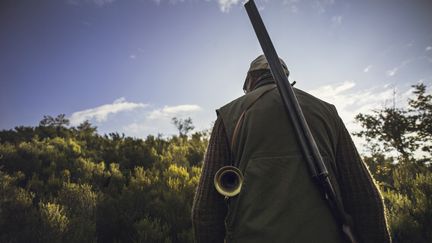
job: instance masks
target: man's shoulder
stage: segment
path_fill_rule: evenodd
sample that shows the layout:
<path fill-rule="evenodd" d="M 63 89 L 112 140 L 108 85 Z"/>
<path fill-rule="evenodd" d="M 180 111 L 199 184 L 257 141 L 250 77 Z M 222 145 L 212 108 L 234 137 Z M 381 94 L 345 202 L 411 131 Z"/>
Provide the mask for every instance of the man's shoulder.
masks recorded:
<path fill-rule="evenodd" d="M 225 110 L 234 108 L 238 108 L 240 109 L 245 108 L 242 106 L 247 106 L 252 102 L 256 100 L 260 95 L 262 93 L 266 91 L 275 87 L 275 85 L 273 85 L 269 84 L 258 88 L 235 99 L 227 103 L 217 110 L 218 114 L 220 110 Z"/>
<path fill-rule="evenodd" d="M 337 112 L 334 105 L 323 100 L 307 92 L 297 88 L 293 88 L 300 105 L 304 111 L 312 111 L 322 113 L 331 116 L 337 116 Z M 251 103 L 247 101 L 252 100 L 258 95 L 262 92 L 262 87 L 258 89 L 243 95 L 227 103 L 217 110 L 218 115 L 222 110 L 226 113 L 230 113 L 234 110 L 242 110 L 246 104 Z M 273 89 L 271 93 L 275 96 L 280 97 L 277 89 Z M 280 105 L 282 102 L 280 100 Z"/>

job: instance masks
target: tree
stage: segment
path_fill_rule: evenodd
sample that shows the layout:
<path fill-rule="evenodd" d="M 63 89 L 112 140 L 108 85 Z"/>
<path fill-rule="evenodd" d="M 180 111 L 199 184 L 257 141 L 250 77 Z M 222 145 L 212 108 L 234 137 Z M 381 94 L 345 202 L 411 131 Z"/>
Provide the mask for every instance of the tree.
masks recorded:
<path fill-rule="evenodd" d="M 401 154 L 405 158 L 411 158 L 412 154 L 418 147 L 417 141 L 415 137 L 410 134 L 414 131 L 414 125 L 411 117 L 408 115 L 406 110 L 395 108 L 386 108 L 379 110 L 374 110 L 372 115 L 366 114 L 358 114 L 355 118 L 366 129 L 354 134 L 365 138 L 371 149 L 374 144 L 376 149 L 382 148 L 387 152 L 395 150 Z M 383 144 L 383 147 L 377 146 L 377 143 Z"/>
<path fill-rule="evenodd" d="M 10 175 L 0 170 L 0 242 L 31 242 L 38 237 L 39 220 L 37 208 L 33 207 L 34 194 L 18 186 L 25 177 L 23 173 L 18 172 Z"/>
<path fill-rule="evenodd" d="M 181 119 L 174 117 L 172 118 L 172 122 L 175 126 L 179 132 L 179 135 L 180 137 L 187 136 L 187 134 L 195 128 L 193 124 L 192 120 L 190 117 L 185 119 Z"/>
<path fill-rule="evenodd" d="M 430 141 L 432 141 L 432 94 L 426 94 L 426 90 L 427 88 L 425 84 L 421 83 L 413 86 L 415 89 L 413 93 L 416 95 L 416 99 L 409 99 L 409 104 L 410 106 L 409 111 L 415 113 L 412 117 L 418 137 L 417 137 L 422 143 L 421 150 L 425 152 L 432 153 L 432 145 Z"/>
<path fill-rule="evenodd" d="M 77 128 L 76 128 L 79 133 L 83 135 L 81 136 L 89 136 L 94 135 L 97 131 L 97 127 L 92 125 L 88 120 L 85 120 L 85 121 L 78 125 Z"/>
<path fill-rule="evenodd" d="M 40 121 L 39 125 L 43 127 L 51 126 L 56 127 L 65 127 L 69 126 L 70 122 L 66 117 L 66 115 L 64 114 L 60 114 L 55 117 L 55 118 L 49 115 L 44 115 L 43 119 Z"/>
<path fill-rule="evenodd" d="M 65 114 L 59 114 L 58 116 L 54 118 L 54 117 L 47 115 L 45 115 L 43 119 L 40 121 L 39 125 L 40 126 L 36 128 L 38 134 L 40 138 L 45 138 L 50 137 L 48 138 L 58 137 L 56 136 L 65 138 L 70 136 L 72 132 L 72 130 L 67 129 L 67 126 L 69 126 L 70 121 L 66 118 Z"/>
<path fill-rule="evenodd" d="M 69 218 L 69 224 L 68 231 L 64 233 L 67 235 L 67 242 L 96 242 L 96 227 L 95 223 L 96 217 L 96 204 L 97 196 L 90 185 L 84 184 L 64 183 L 63 188 L 59 191 L 58 200 L 61 204 L 65 206 L 68 218 Z"/>
<path fill-rule="evenodd" d="M 66 210 L 62 205 L 54 203 L 46 202 L 48 203 L 40 203 L 39 207 L 42 224 L 42 229 L 40 233 L 41 238 L 41 242 L 54 242 L 58 243 L 63 242 L 65 233 L 67 232 L 69 225 L 69 220 L 66 214 Z"/>
<path fill-rule="evenodd" d="M 418 148 L 424 153 L 422 161 L 427 162 L 431 160 L 432 146 L 431 142 L 432 140 L 432 94 L 426 94 L 426 85 L 421 83 L 412 86 L 414 89 L 413 93 L 416 97 L 408 100 L 408 108 L 387 107 L 373 111 L 372 114 L 359 114 L 355 117 L 356 121 L 360 123 L 364 130 L 353 134 L 365 138 L 368 143 L 369 149 L 373 152 L 380 150 L 384 152 L 396 151 L 401 155 L 404 160 L 412 160 L 414 153 L 419 153 Z"/>

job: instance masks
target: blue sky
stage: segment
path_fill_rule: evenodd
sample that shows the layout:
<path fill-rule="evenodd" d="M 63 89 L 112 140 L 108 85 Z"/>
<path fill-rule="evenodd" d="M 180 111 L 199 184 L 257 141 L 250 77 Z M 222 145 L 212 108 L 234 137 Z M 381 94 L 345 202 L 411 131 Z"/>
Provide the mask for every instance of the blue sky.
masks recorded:
<path fill-rule="evenodd" d="M 159 133 L 166 135 L 176 134 L 176 130 L 170 121 L 172 117 L 191 117 L 198 130 L 210 128 L 216 117 L 214 110 L 242 94 L 242 86 L 249 64 L 261 51 L 241 1 L 233 0 L 22 0 L 1 0 L 0 8 L 0 129 L 10 129 L 18 125 L 37 125 L 43 116 L 65 113 L 74 126 L 87 119 L 97 126 L 100 133 L 119 132 L 136 138 Z M 279 55 L 285 60 L 291 72 L 290 80 L 297 80 L 296 87 L 312 93 L 322 99 L 335 104 L 341 116 L 351 131 L 359 128 L 353 121 L 353 115 L 390 104 L 395 91 L 397 106 L 404 106 L 412 84 L 422 82 L 431 85 L 432 76 L 432 2 L 417 0 L 339 0 L 256 0 Z"/>

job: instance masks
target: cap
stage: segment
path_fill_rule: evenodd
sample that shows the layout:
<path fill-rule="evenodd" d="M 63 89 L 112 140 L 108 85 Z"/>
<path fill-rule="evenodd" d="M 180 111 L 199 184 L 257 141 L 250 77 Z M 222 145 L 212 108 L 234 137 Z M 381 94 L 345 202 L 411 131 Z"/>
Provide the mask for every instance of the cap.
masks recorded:
<path fill-rule="evenodd" d="M 245 80 L 244 87 L 247 87 L 247 84 L 250 77 L 250 72 L 260 70 L 270 70 L 270 67 L 265 56 L 263 55 L 261 55 L 256 58 L 256 59 L 252 61 Z M 280 58 L 279 58 L 286 75 L 289 75 L 289 72 L 287 66 L 284 61 Z"/>

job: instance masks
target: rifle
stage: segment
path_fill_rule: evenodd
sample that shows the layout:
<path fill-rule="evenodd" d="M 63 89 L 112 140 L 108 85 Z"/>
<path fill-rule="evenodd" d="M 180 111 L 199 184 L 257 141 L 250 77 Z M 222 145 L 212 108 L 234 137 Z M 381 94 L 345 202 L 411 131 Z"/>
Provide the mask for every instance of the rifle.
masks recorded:
<path fill-rule="evenodd" d="M 293 124 L 302 151 L 310 172 L 322 195 L 327 202 L 337 222 L 341 225 L 341 229 L 347 241 L 357 243 L 357 241 L 354 235 L 351 224 L 345 213 L 341 200 L 337 197 L 334 189 L 330 181 L 328 171 L 309 128 L 306 121 L 293 89 L 284 72 L 275 49 L 268 34 L 257 8 L 253 0 L 249 0 L 244 5 L 265 56 L 268 62 L 274 79 L 286 110 Z"/>

